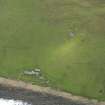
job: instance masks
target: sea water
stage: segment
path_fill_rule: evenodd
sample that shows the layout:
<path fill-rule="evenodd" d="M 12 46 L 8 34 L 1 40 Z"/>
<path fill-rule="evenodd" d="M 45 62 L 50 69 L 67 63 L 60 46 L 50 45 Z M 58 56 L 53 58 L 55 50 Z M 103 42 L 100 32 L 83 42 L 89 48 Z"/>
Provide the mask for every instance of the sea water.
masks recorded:
<path fill-rule="evenodd" d="M 1 97 L 0 101 L 0 105 L 30 105 L 32 104 L 28 104 L 27 102 L 20 101 L 18 100 L 14 100 L 10 99 L 12 100 L 6 99 L 2 99 Z"/>

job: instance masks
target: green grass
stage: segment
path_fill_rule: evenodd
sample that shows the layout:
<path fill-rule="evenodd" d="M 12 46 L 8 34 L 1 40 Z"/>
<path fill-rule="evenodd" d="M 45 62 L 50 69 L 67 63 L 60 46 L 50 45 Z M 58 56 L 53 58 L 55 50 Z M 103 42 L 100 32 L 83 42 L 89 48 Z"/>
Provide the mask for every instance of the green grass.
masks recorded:
<path fill-rule="evenodd" d="M 100 100 L 105 100 L 105 1 L 103 0 L 0 0 L 0 76 L 16 79 L 20 79 L 25 81 L 29 81 L 35 84 L 44 84 L 38 80 L 34 77 L 30 77 L 22 75 L 22 77 L 19 76 L 25 69 L 32 68 L 39 68 L 42 70 L 43 74 L 50 82 L 48 85 L 54 88 L 58 88 L 65 91 L 71 92 L 77 95 L 86 96 L 90 98 L 96 98 Z M 69 36 L 70 31 L 75 33 L 75 37 L 71 38 Z"/>

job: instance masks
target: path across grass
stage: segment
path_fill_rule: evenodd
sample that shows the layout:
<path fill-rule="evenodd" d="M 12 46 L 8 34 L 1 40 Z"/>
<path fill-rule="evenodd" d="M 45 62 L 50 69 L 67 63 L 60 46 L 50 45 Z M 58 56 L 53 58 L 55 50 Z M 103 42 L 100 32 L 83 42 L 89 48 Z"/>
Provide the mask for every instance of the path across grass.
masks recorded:
<path fill-rule="evenodd" d="M 0 76 L 16 79 L 20 79 L 25 81 L 29 81 L 34 84 L 46 85 L 54 88 L 58 88 L 64 90 L 68 92 L 72 92 L 73 94 L 85 96 L 92 98 L 96 98 L 101 100 L 105 100 L 105 1 L 103 0 L 44 0 L 0 0 Z M 22 74 L 26 69 L 32 69 L 35 68 L 40 68 L 43 75 L 50 82 L 46 84 L 42 81 L 33 76 L 26 76 Z"/>

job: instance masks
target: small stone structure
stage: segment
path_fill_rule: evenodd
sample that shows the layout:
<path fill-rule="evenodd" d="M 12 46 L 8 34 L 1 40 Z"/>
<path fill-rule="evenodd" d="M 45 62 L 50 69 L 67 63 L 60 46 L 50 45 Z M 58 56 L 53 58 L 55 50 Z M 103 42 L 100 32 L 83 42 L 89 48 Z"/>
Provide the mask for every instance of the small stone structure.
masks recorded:
<path fill-rule="evenodd" d="M 75 33 L 74 32 L 70 32 L 69 35 L 69 37 L 74 37 L 75 35 Z"/>
<path fill-rule="evenodd" d="M 32 69 L 26 70 L 24 72 L 25 75 L 31 75 L 40 76 L 41 74 L 41 70 L 37 68 L 36 69 Z"/>

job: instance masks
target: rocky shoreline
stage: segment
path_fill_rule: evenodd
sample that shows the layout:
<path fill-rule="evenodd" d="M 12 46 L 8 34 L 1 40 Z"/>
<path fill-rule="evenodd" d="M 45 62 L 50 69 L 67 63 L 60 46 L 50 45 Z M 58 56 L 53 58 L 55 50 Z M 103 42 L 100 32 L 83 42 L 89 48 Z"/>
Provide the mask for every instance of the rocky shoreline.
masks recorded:
<path fill-rule="evenodd" d="M 8 99 L 21 100 L 25 102 L 28 102 L 29 104 L 36 105 L 89 105 L 87 104 L 83 104 L 76 102 L 66 99 L 65 99 L 61 97 L 53 96 L 48 94 L 42 93 L 34 92 L 27 90 L 17 88 L 13 88 L 7 87 L 1 85 L 0 88 L 0 98 Z"/>
<path fill-rule="evenodd" d="M 105 105 L 105 103 L 103 102 L 99 102 L 96 100 L 89 100 L 85 98 L 78 96 L 74 96 L 68 93 L 57 91 L 47 87 L 42 87 L 34 85 L 20 81 L 10 80 L 11 79 L 0 78 L 0 98 L 10 99 L 21 100 L 25 101 L 32 104 L 33 105 Z"/>

